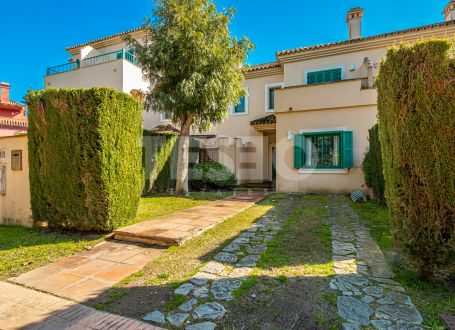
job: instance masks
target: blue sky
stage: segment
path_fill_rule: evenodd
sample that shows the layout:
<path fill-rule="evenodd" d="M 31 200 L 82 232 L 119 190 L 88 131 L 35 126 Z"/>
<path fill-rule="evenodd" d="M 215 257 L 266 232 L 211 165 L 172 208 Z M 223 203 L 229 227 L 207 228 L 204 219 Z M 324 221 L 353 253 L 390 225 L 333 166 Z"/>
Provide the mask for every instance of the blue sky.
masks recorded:
<path fill-rule="evenodd" d="M 65 47 L 141 26 L 144 16 L 151 15 L 152 0 L 86 0 L 72 1 L 50 0 L 41 1 L 27 0 L 2 2 L 0 54 L 0 81 L 10 82 L 12 86 L 12 100 L 21 101 L 28 89 L 42 89 L 46 67 L 66 63 L 70 55 L 65 51 Z M 276 51 L 308 45 L 344 40 L 348 37 L 345 16 L 350 8 L 360 6 L 365 9 L 362 35 L 366 36 L 439 22 L 443 20 L 441 12 L 449 0 L 327 0 L 323 1 L 305 0 L 217 0 L 219 7 L 233 6 L 238 10 L 231 27 L 233 34 L 239 36 L 246 35 L 256 44 L 256 48 L 247 61 L 252 64 L 274 61 Z"/>

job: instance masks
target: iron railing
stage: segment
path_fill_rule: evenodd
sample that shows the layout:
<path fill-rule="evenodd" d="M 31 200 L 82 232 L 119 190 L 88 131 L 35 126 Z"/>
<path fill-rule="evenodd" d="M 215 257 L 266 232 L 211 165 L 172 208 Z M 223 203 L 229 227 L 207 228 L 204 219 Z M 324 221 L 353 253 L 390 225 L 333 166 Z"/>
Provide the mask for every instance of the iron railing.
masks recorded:
<path fill-rule="evenodd" d="M 75 70 L 80 68 L 80 61 L 78 60 L 71 62 L 60 65 L 55 66 L 47 68 L 47 75 L 51 75 L 65 72 Z"/>
<path fill-rule="evenodd" d="M 82 68 L 90 67 L 96 65 L 114 61 L 120 59 L 124 59 L 136 65 L 137 65 L 137 58 L 133 52 L 122 49 L 122 50 L 100 55 L 84 59 L 81 64 L 79 60 L 56 66 L 47 69 L 47 75 L 51 75 L 65 72 L 75 70 Z"/>

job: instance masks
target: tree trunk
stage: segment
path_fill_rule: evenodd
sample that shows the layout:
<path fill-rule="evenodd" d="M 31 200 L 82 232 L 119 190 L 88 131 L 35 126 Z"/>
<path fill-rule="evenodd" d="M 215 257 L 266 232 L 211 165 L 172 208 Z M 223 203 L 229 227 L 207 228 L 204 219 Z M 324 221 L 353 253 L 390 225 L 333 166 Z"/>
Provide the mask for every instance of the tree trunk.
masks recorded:
<path fill-rule="evenodd" d="M 417 271 L 416 269 L 417 277 L 421 280 L 427 282 L 432 282 L 434 279 L 434 269 L 426 262 L 422 260 L 421 260 L 417 262 Z"/>
<path fill-rule="evenodd" d="M 176 180 L 176 196 L 189 196 L 188 181 L 188 165 L 189 161 L 190 131 L 191 126 L 193 122 L 193 115 L 190 115 L 182 121 L 180 136 L 179 141 L 178 158 Z"/>

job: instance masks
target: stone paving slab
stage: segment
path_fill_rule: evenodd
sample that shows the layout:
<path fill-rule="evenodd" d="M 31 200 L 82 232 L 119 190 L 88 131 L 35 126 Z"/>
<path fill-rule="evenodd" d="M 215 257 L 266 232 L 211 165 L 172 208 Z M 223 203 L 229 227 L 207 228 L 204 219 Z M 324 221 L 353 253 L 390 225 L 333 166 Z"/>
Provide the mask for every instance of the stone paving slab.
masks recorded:
<path fill-rule="evenodd" d="M 335 290 L 339 290 L 340 294 L 337 298 L 338 315 L 344 320 L 343 329 L 348 330 L 359 330 L 365 327 L 383 330 L 405 329 L 412 330 L 422 329 L 423 318 L 409 297 L 405 293 L 405 289 L 397 282 L 393 280 L 394 275 L 389 269 L 383 253 L 361 222 L 359 217 L 350 206 L 348 200 L 343 196 L 329 196 L 328 204 L 332 235 L 332 247 L 334 266 L 336 274 L 329 286 Z"/>
<path fill-rule="evenodd" d="M 60 330 L 71 329 L 75 330 L 104 329 L 123 329 L 163 330 L 163 329 L 140 321 L 103 312 L 44 293 L 35 291 L 19 286 L 4 282 L 0 282 L 0 329 L 5 330 L 25 329 L 30 330 Z"/>
<path fill-rule="evenodd" d="M 115 239 L 117 240 L 164 246 L 177 246 L 181 245 L 188 240 L 199 235 L 218 224 L 231 217 L 243 211 L 268 196 L 268 192 L 254 191 L 253 192 L 243 193 L 221 200 L 211 202 L 207 204 L 180 211 L 167 215 L 115 230 Z"/>
<path fill-rule="evenodd" d="M 111 287 L 128 276 L 140 270 L 147 264 L 165 251 L 162 247 L 152 247 L 113 241 L 106 241 L 101 243 L 89 250 L 79 253 L 75 255 L 63 258 L 58 261 L 25 273 L 9 280 L 22 285 L 62 297 L 72 299 L 76 301 L 86 301 L 97 296 L 102 292 Z"/>

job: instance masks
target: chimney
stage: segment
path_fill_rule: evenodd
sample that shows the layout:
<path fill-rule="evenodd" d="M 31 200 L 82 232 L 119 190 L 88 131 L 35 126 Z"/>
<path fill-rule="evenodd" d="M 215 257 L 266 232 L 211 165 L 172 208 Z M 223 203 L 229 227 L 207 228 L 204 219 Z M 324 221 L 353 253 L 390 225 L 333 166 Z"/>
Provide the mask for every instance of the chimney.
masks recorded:
<path fill-rule="evenodd" d="M 455 0 L 451 0 L 445 8 L 443 12 L 442 13 L 444 16 L 446 22 L 447 22 L 455 20 Z"/>
<path fill-rule="evenodd" d="M 0 82 L 0 102 L 3 103 L 9 103 L 10 101 L 9 97 L 10 91 L 10 84 L 5 82 Z"/>
<path fill-rule="evenodd" d="M 349 33 L 349 40 L 357 39 L 362 37 L 362 19 L 364 11 L 362 8 L 359 7 L 351 9 L 348 13 L 346 19 L 347 21 Z"/>

